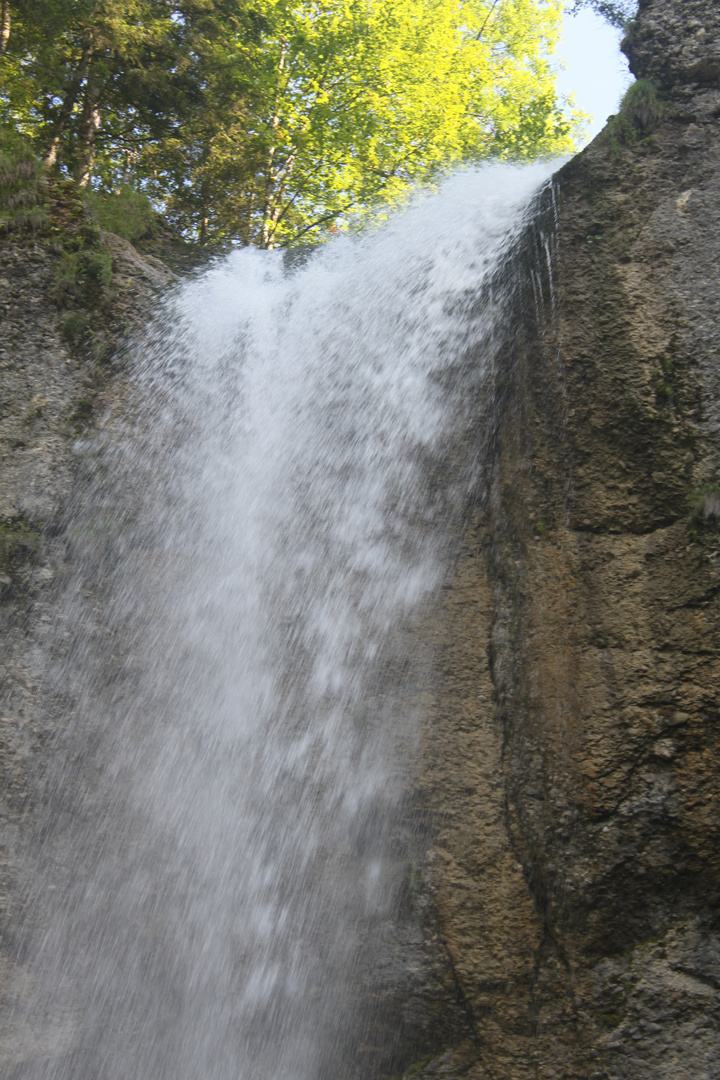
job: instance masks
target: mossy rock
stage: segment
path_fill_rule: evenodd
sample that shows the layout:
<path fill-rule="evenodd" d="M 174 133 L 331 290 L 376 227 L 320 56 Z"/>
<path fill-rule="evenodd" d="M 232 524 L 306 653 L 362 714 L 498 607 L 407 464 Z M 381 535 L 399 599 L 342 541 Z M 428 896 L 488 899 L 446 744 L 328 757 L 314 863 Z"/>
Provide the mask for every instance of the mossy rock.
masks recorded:
<path fill-rule="evenodd" d="M 62 326 L 62 336 L 67 343 L 72 346 L 76 346 L 87 344 L 91 332 L 89 315 L 86 311 L 79 309 L 75 309 L 70 312 L 64 320 Z"/>
<path fill-rule="evenodd" d="M 74 302 L 86 307 L 96 306 L 105 291 L 112 283 L 113 273 L 112 257 L 108 252 L 100 248 L 91 248 L 78 250 L 64 251 L 57 266 L 54 294 L 56 302 L 66 306 Z"/>

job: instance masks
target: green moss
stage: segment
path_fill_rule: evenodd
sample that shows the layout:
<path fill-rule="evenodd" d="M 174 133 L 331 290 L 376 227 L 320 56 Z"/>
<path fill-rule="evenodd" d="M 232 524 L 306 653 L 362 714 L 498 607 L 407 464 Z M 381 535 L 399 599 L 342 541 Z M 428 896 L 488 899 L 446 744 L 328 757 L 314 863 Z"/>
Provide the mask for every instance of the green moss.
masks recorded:
<path fill-rule="evenodd" d="M 62 307 L 77 309 L 84 318 L 84 312 L 101 304 L 112 282 L 113 274 L 112 256 L 101 245 L 99 224 L 91 217 L 85 202 L 74 183 L 67 178 L 54 176 L 49 179 L 49 203 L 48 234 L 52 249 L 57 256 L 53 294 L 55 302 Z M 68 323 L 66 340 L 73 344 L 85 344 L 80 318 Z"/>
<path fill-rule="evenodd" d="M 654 370 L 652 374 L 652 379 L 656 394 L 656 402 L 658 406 L 667 405 L 671 400 L 675 393 L 675 385 L 674 381 L 675 369 L 675 364 L 673 360 L 670 356 L 666 355 L 660 358 L 658 365 Z"/>
<path fill-rule="evenodd" d="M 44 174 L 33 144 L 13 131 L 0 127 L 0 233 L 32 228 L 37 231 L 55 257 L 51 295 L 58 306 L 69 311 L 62 323 L 62 336 L 66 342 L 96 364 L 105 360 L 108 352 L 107 334 L 93 330 L 93 310 L 103 306 L 113 279 L 113 260 L 101 242 L 100 226 L 73 180 L 56 173 Z M 76 431 L 83 430 L 89 417 L 87 408 L 79 405 L 73 413 L 72 425 Z M 28 425 L 41 413 L 29 411 L 23 419 Z"/>
<path fill-rule="evenodd" d="M 609 1028 L 615 1028 L 621 1024 L 624 1018 L 622 1015 L 615 1013 L 602 1013 L 597 1017 L 602 1025 Z"/>
<path fill-rule="evenodd" d="M 91 247 L 78 250 L 65 250 L 59 260 L 56 271 L 55 299 L 61 302 L 78 302 L 85 306 L 96 306 L 105 289 L 112 283 L 113 271 L 112 258 L 105 250 Z"/>
<path fill-rule="evenodd" d="M 88 343 L 90 332 L 89 315 L 85 310 L 77 309 L 70 312 L 64 320 L 62 326 L 62 336 L 67 343 L 74 346 Z"/>
<path fill-rule="evenodd" d="M 108 287 L 112 283 L 113 271 L 112 258 L 108 252 L 103 250 L 84 250 L 79 253 L 78 262 L 78 272 L 85 295 L 94 294 Z"/>
<path fill-rule="evenodd" d="M 424 1057 L 414 1064 L 403 1074 L 404 1078 L 408 1078 L 416 1076 L 420 1073 L 430 1064 L 434 1057 L 433 1053 Z"/>

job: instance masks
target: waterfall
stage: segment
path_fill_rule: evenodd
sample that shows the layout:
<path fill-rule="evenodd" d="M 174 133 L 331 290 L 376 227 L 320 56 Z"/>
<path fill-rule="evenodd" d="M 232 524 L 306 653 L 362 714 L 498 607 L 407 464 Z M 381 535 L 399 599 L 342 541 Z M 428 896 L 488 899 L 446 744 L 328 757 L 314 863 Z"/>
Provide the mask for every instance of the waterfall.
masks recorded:
<path fill-rule="evenodd" d="M 30 987 L 16 1004 L 16 1019 L 43 1033 L 12 1076 L 66 1080 L 369 1080 L 392 1059 L 392 1048 L 376 1049 L 380 1012 L 405 977 L 386 970 L 413 851 L 424 843 L 412 800 L 422 740 L 422 686 L 432 649 L 422 632 L 424 612 L 451 569 L 453 530 L 476 480 L 482 439 L 476 428 L 492 382 L 495 336 L 504 316 L 504 295 L 493 285 L 498 266 L 526 220 L 532 196 L 551 170 L 547 165 L 462 171 L 433 194 L 359 240 L 340 236 L 293 265 L 283 253 L 239 250 L 174 288 L 115 388 L 107 414 L 93 437 L 79 443 L 80 477 L 66 532 L 67 560 L 55 621 L 42 640 L 42 699 L 58 730 L 45 771 L 37 778 L 38 824 L 25 856 L 28 890 L 21 952 Z"/>

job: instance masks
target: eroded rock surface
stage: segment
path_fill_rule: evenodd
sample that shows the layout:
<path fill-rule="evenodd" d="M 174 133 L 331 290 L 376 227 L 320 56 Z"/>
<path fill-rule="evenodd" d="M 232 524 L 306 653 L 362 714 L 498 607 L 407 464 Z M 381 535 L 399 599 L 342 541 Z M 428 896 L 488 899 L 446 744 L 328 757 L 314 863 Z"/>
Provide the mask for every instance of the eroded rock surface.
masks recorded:
<path fill-rule="evenodd" d="M 437 689 L 429 727 L 427 786 L 438 826 L 431 873 L 440 927 L 473 1025 L 474 1049 L 449 1050 L 420 1075 L 523 1080 L 527 1077 L 605 1080 L 708 1080 L 720 1073 L 720 790 L 718 704 L 720 681 L 720 94 L 717 69 L 720 8 L 713 2 L 646 0 L 627 46 L 636 72 L 659 85 L 664 119 L 624 141 L 612 127 L 560 172 L 543 221 L 520 258 L 516 326 L 498 375 L 498 426 L 485 503 L 472 513 L 453 588 L 447 595 Z"/>

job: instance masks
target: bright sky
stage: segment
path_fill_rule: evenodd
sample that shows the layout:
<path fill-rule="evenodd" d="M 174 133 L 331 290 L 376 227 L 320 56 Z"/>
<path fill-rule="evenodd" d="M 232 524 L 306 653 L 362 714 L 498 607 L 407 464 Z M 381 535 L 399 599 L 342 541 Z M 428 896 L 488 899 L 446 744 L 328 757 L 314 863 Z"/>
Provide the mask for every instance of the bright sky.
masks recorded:
<path fill-rule="evenodd" d="M 566 69 L 559 74 L 558 86 L 561 93 L 574 95 L 576 104 L 594 118 L 588 128 L 587 141 L 591 140 L 604 125 L 608 116 L 616 113 L 620 100 L 633 79 L 628 69 L 626 57 L 618 50 L 622 34 L 590 9 L 582 9 L 575 16 L 565 15 L 563 37 L 558 47 L 558 56 L 566 61 Z"/>

